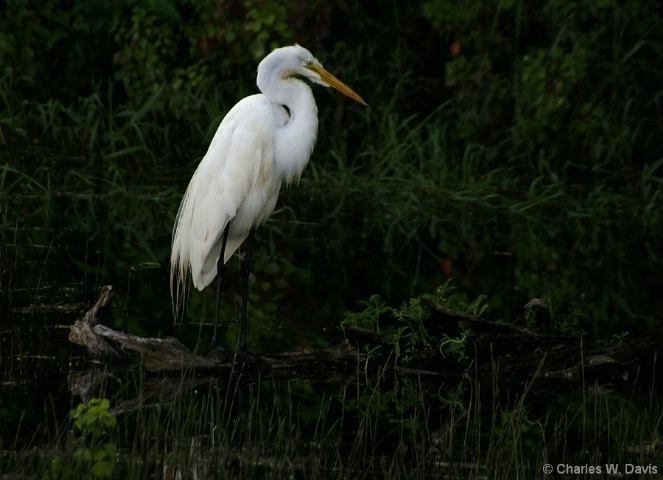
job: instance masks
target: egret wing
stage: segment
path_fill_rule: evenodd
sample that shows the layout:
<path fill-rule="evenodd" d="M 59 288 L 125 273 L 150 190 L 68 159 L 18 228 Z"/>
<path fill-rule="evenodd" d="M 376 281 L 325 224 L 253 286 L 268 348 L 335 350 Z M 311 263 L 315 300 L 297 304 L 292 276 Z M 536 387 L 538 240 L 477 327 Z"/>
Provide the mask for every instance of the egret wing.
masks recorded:
<path fill-rule="evenodd" d="M 273 161 L 273 134 L 276 127 L 269 104 L 262 95 L 254 95 L 239 102 L 226 116 L 219 127 L 206 154 L 193 176 L 180 206 L 175 224 L 171 257 L 171 288 L 174 298 L 183 296 L 187 274 L 190 270 L 195 287 L 201 290 L 212 282 L 216 275 L 223 233 L 229 222 L 239 216 L 244 221 L 231 223 L 223 261 L 228 260 L 246 238 L 252 225 L 247 225 L 245 209 L 248 198 L 256 197 L 252 192 L 266 170 L 271 170 Z"/>

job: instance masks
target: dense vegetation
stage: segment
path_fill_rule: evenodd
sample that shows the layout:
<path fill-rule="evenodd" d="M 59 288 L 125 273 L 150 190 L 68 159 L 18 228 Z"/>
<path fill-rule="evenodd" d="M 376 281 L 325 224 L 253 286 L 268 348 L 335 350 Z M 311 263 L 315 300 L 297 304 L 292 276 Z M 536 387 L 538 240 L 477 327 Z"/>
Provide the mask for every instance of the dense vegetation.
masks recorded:
<path fill-rule="evenodd" d="M 654 475 L 662 420 L 656 372 L 639 375 L 650 390 L 635 388 L 628 400 L 589 380 L 585 388 L 542 400 L 532 378 L 522 379 L 523 391 L 512 394 L 502 387 L 498 357 L 492 384 L 478 382 L 470 368 L 460 384 L 426 382 L 415 370 L 396 378 L 359 372 L 356 385 L 333 386 L 293 381 L 234 387 L 220 381 L 202 385 L 183 375 L 179 392 L 146 395 L 160 379 L 146 376 L 140 365 L 113 374 L 96 399 L 84 400 L 66 389 L 89 364 L 66 340 L 67 326 L 84 312 L 103 284 L 115 285 L 114 326 L 148 336 L 174 333 L 190 345 L 209 346 L 208 331 L 197 327 L 211 317 L 213 291 L 192 294 L 185 326 L 174 327 L 168 288 L 168 262 L 172 224 L 184 189 L 222 117 L 240 97 L 255 93 L 255 66 L 270 49 L 298 41 L 370 103 L 370 109 L 314 86 L 321 117 L 317 147 L 299 186 L 283 193 L 274 217 L 259 231 L 251 296 L 251 346 L 261 351 L 325 342 L 324 334 L 351 325 L 382 327 L 402 361 L 429 341 L 421 324 L 428 314 L 417 295 L 436 291 L 445 307 L 510 322 L 533 320 L 522 308 L 534 296 L 550 306 L 551 330 L 609 341 L 660 332 L 663 231 L 663 14 L 657 2 L 642 0 L 467 0 L 387 1 L 147 0 L 108 2 L 89 0 L 6 0 L 0 4 L 0 393 L 0 476 L 52 478 L 192 478 L 227 471 L 229 477 L 310 478 L 527 478 L 540 475 L 542 463 L 569 465 L 638 464 Z M 437 339 L 441 352 L 464 359 L 468 330 L 458 338 Z M 224 320 L 237 317 L 233 295 L 226 294 Z"/>
<path fill-rule="evenodd" d="M 35 265 L 40 284 L 79 284 L 92 298 L 94 287 L 112 282 L 132 296 L 126 303 L 136 318 L 149 309 L 147 324 L 133 329 L 159 329 L 171 322 L 166 280 L 171 226 L 183 190 L 222 116 L 239 98 L 255 92 L 256 63 L 273 47 L 300 42 L 370 103 L 369 110 L 316 87 L 321 117 L 318 145 L 300 186 L 283 194 L 277 214 L 260 233 L 252 317 L 303 319 L 337 325 L 340 312 L 376 292 L 395 303 L 441 284 L 451 276 L 468 295 L 486 294 L 491 317 L 513 321 L 532 296 L 549 300 L 559 329 L 570 327 L 600 337 L 628 330 L 637 335 L 655 331 L 663 310 L 660 289 L 663 248 L 663 82 L 663 22 L 657 2 L 602 0 L 528 2 L 509 0 L 398 2 L 284 2 L 233 0 L 164 0 L 125 2 L 7 0 L 0 16 L 0 213 L 3 267 L 0 288 L 32 287 L 26 273 L 7 265 Z M 56 252 L 65 267 L 43 271 L 41 265 Z M 209 308 L 196 296 L 191 308 Z"/>

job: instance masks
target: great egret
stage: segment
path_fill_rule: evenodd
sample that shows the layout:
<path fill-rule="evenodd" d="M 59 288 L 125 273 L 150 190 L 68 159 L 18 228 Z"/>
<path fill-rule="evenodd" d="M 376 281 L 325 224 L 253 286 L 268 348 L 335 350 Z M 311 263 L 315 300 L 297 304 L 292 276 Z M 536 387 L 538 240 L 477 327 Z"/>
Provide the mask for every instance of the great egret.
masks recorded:
<path fill-rule="evenodd" d="M 262 60 L 257 69 L 257 86 L 262 93 L 243 98 L 229 111 L 221 123 L 206 154 L 195 171 L 180 205 L 173 231 L 170 282 L 175 311 L 179 312 L 186 293 L 189 272 L 195 287 L 201 291 L 217 277 L 216 306 L 212 347 L 217 347 L 220 296 L 224 265 L 243 242 L 247 241 L 242 267 L 243 299 L 239 349 L 246 352 L 247 303 L 249 266 L 254 229 L 266 221 L 275 208 L 281 185 L 297 182 L 309 160 L 317 135 L 317 108 L 311 89 L 302 79 L 335 89 L 362 104 L 367 105 L 363 99 L 324 68 L 308 50 L 298 45 L 275 49 Z"/>

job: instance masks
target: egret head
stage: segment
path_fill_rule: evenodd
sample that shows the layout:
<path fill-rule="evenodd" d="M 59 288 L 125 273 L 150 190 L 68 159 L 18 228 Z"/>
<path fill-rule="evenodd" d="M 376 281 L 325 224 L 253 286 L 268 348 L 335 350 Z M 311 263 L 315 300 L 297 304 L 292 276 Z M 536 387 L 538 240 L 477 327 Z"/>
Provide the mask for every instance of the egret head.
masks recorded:
<path fill-rule="evenodd" d="M 286 81 L 292 78 L 305 78 L 314 83 L 335 89 L 363 105 L 368 105 L 362 98 L 346 85 L 322 67 L 321 63 L 314 57 L 310 51 L 299 45 L 295 45 L 276 49 L 264 58 L 258 67 L 258 76 L 257 83 L 261 91 L 265 92 L 265 87 L 275 81 Z"/>

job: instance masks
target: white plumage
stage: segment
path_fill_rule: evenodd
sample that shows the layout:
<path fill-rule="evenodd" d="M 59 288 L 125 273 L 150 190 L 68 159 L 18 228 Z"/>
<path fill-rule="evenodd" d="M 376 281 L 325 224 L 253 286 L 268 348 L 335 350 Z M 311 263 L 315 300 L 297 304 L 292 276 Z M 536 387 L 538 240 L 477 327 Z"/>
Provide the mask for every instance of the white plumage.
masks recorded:
<path fill-rule="evenodd" d="M 245 240 L 253 228 L 265 222 L 274 209 L 282 185 L 298 181 L 311 155 L 317 135 L 317 107 L 310 88 L 301 78 L 326 86 L 331 86 L 361 103 L 367 105 L 359 96 L 323 68 L 318 60 L 306 49 L 298 45 L 273 50 L 258 66 L 257 85 L 262 93 L 244 98 L 231 109 L 221 123 L 206 154 L 193 175 L 179 208 L 173 232 L 171 262 L 171 291 L 177 310 L 186 290 L 187 277 L 190 272 L 195 287 L 200 291 L 210 284 L 217 275 L 217 266 L 220 255 L 224 230 L 229 228 L 223 263 L 227 261 Z"/>

